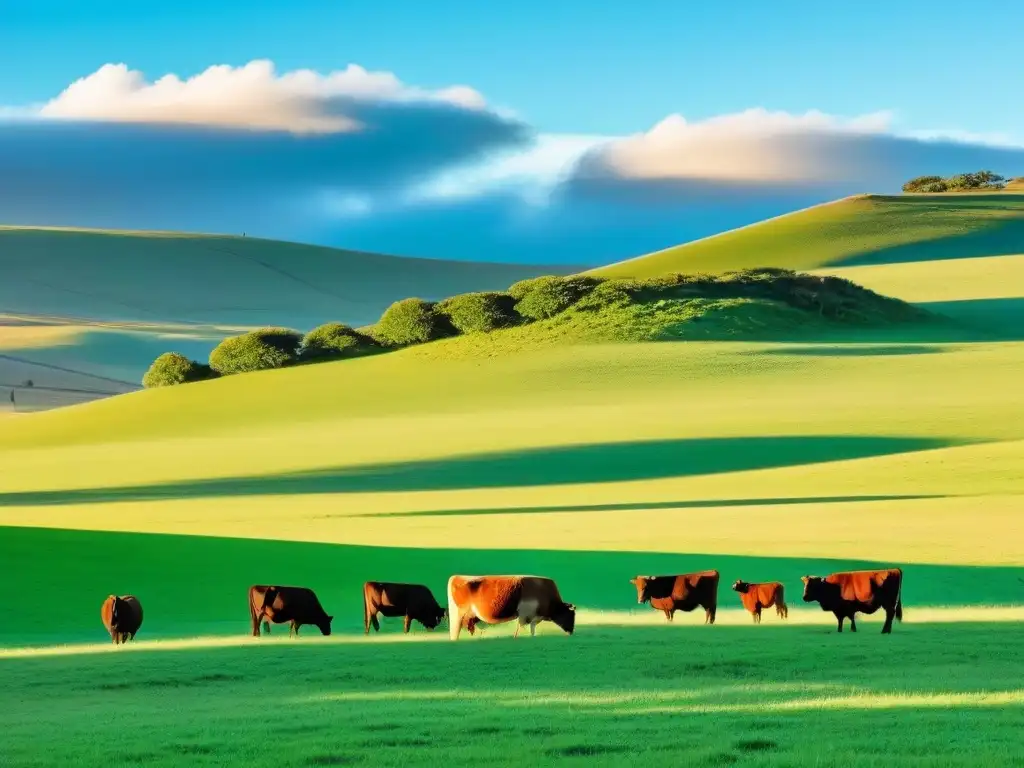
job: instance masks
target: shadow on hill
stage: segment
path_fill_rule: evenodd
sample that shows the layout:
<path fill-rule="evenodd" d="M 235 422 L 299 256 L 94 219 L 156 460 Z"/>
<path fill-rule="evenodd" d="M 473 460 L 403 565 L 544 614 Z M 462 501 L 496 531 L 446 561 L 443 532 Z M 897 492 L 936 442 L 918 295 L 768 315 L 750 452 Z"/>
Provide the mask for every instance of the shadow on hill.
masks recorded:
<path fill-rule="evenodd" d="M 925 303 L 917 305 L 931 312 L 951 319 L 966 330 L 974 330 L 981 334 L 986 334 L 993 340 L 1024 340 L 1024 298 L 991 298 Z"/>
<path fill-rule="evenodd" d="M 0 493 L 0 506 L 36 506 L 160 500 L 200 497 L 446 490 L 614 482 L 723 473 L 846 460 L 947 447 L 953 442 L 936 438 L 833 435 L 680 439 L 547 447 L 418 461 L 401 462 L 250 477 L 235 477 L 137 486 Z"/>
<path fill-rule="evenodd" d="M 936 225 L 951 223 L 964 230 L 974 225 L 980 228 L 955 236 L 943 235 L 936 238 L 860 252 L 833 261 L 825 266 L 843 267 L 1009 255 L 1024 253 L 1024 194 L 998 194 L 948 198 L 930 197 L 925 204 L 918 196 L 873 198 L 893 207 L 886 215 L 892 218 L 894 228 L 906 224 L 908 213 L 899 207 L 906 205 L 913 208 L 916 215 L 934 217 Z"/>
<path fill-rule="evenodd" d="M 574 505 L 563 505 L 505 508 L 447 509 L 400 512 L 385 514 L 364 514 L 330 515 L 324 517 L 361 517 L 384 518 L 470 516 L 558 513 L 580 513 L 677 509 L 690 509 L 732 507 L 751 507 L 779 505 L 825 504 L 946 498 L 941 495 L 849 495 L 844 496 L 794 497 L 719 499 Z"/>
<path fill-rule="evenodd" d="M 728 587 L 735 580 L 781 580 L 789 591 L 788 602 L 800 606 L 800 577 L 809 573 L 825 574 L 838 570 L 902 565 L 904 572 L 903 598 L 909 621 L 916 606 L 1001 605 L 1024 603 L 1024 568 L 880 563 L 871 561 L 699 554 L 700 541 L 693 542 L 697 553 L 484 549 L 434 549 L 361 546 L 197 536 L 0 527 L 0 562 L 4 562 L 6 593 L 32 597 L 19 602 L 19 621 L 0 623 L 0 645 L 46 644 L 104 639 L 97 608 L 110 592 L 136 594 L 145 607 L 146 637 L 184 637 L 245 634 L 250 630 L 246 590 L 255 583 L 304 585 L 315 589 L 326 610 L 335 616 L 335 632 L 362 632 L 362 584 L 369 579 L 423 583 L 443 602 L 448 577 L 454 573 L 527 573 L 555 578 L 564 598 L 588 609 L 650 612 L 651 608 L 636 606 L 636 591 L 628 580 L 638 574 L 672 574 L 715 568 L 721 572 L 720 605 L 736 607 L 740 604 Z"/>

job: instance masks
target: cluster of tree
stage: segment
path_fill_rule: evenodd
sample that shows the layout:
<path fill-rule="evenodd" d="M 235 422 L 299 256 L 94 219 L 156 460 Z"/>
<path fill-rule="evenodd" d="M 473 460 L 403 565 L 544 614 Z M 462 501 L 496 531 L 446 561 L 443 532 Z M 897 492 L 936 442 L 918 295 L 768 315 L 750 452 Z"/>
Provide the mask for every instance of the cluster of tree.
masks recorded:
<path fill-rule="evenodd" d="M 517 282 L 506 292 L 481 292 L 458 295 L 436 303 L 415 298 L 397 301 L 385 311 L 375 326 L 358 330 L 337 322 L 320 326 L 304 335 L 286 328 L 263 328 L 225 339 L 211 353 L 207 364 L 192 360 L 178 353 L 166 353 L 157 358 L 143 377 L 143 386 L 150 388 L 206 380 L 232 374 L 280 368 L 296 365 L 357 357 L 461 334 L 484 332 L 552 317 L 568 308 L 601 281 L 595 278 L 580 276 L 565 277 L 545 276 Z"/>
<path fill-rule="evenodd" d="M 808 275 L 782 269 L 752 269 L 718 275 L 669 275 L 648 280 L 606 279 L 580 275 L 564 277 L 546 276 L 520 281 L 504 292 L 481 292 L 458 295 L 436 303 L 412 297 L 392 303 L 375 326 L 357 330 L 340 323 L 325 324 L 304 335 L 285 328 L 264 328 L 225 339 L 212 351 L 207 365 L 172 352 L 159 356 L 142 380 L 147 388 L 198 381 L 227 375 L 363 356 L 462 334 L 485 333 L 553 318 L 570 309 L 591 313 L 628 304 L 648 304 L 655 313 L 664 301 L 703 298 L 763 299 L 780 302 L 831 320 L 852 322 L 881 317 L 901 319 L 902 313 L 915 311 L 909 305 L 877 294 L 842 278 Z"/>
<path fill-rule="evenodd" d="M 991 171 L 984 170 L 973 173 L 960 174 L 946 178 L 938 176 L 923 176 L 912 179 L 903 185 L 902 190 L 908 193 L 936 193 L 975 190 L 1002 190 L 1006 184 L 1006 178 Z"/>

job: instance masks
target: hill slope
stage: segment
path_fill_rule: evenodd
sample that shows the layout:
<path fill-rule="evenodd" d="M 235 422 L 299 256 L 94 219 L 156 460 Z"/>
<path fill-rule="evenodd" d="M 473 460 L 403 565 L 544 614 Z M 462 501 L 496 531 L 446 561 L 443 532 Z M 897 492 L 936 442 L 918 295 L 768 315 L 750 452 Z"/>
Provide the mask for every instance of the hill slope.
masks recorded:
<path fill-rule="evenodd" d="M 798 269 L 925 261 L 1024 253 L 1024 194 L 995 193 L 971 195 L 857 196 L 808 209 L 594 270 L 594 274 L 612 277 L 650 277 L 675 272 L 716 272 L 755 267 L 774 267 Z"/>
<path fill-rule="evenodd" d="M 201 359 L 231 329 L 273 324 L 306 329 L 330 320 L 359 325 L 375 321 L 392 301 L 414 295 L 432 299 L 467 291 L 504 288 L 523 277 L 572 271 L 564 267 L 447 261 L 397 257 L 250 238 L 160 233 L 0 227 L 0 350 L 0 408 L 7 400 L 6 390 L 31 378 L 38 387 L 22 393 L 25 409 L 54 406 L 94 396 L 69 391 L 93 389 L 102 394 L 124 391 L 124 386 L 108 387 L 95 377 L 126 382 L 130 390 L 154 357 L 170 348 Z"/>

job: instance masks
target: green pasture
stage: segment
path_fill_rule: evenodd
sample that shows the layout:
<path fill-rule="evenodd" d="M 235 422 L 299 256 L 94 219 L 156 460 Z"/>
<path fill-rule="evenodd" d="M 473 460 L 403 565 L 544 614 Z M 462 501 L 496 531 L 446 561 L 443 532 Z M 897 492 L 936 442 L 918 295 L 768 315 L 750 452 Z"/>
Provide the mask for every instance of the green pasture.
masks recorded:
<path fill-rule="evenodd" d="M 109 593 L 137 595 L 144 606 L 145 620 L 139 639 L 249 634 L 248 587 L 255 583 L 308 585 L 315 589 L 339 634 L 363 632 L 362 585 L 366 580 L 395 580 L 426 584 L 445 607 L 447 578 L 454 573 L 538 573 L 556 579 L 564 598 L 580 607 L 579 635 L 590 634 L 589 618 L 598 623 L 644 619 L 660 623 L 664 617 L 636 603 L 636 590 L 628 580 L 639 574 L 673 573 L 716 568 L 721 572 L 720 611 L 736 613 L 742 606 L 729 587 L 735 580 L 781 580 L 786 586 L 792 622 L 805 610 L 805 621 L 832 622 L 815 606 L 803 607 L 800 576 L 852 568 L 888 566 L 870 561 L 680 553 L 550 550 L 526 548 L 468 549 L 371 547 L 248 539 L 19 528 L 0 529 L 0 556 L 8 569 L 5 583 L 12 593 L 31 595 L 14 623 L 0 624 L 0 647 L 97 642 L 108 639 L 99 618 L 99 606 Z M 903 597 L 906 622 L 913 623 L 915 611 L 925 608 L 950 609 L 949 619 L 956 621 L 958 607 L 1024 606 L 1024 567 L 906 564 Z M 677 624 L 702 624 L 703 611 L 676 615 Z M 864 631 L 875 633 L 881 626 L 877 617 L 865 619 Z M 400 632 L 401 621 L 385 622 L 385 633 Z M 316 627 L 307 627 L 303 632 L 318 636 Z M 508 626 L 492 631 L 508 635 Z"/>
<path fill-rule="evenodd" d="M 1020 624 L 901 625 L 888 637 L 869 631 L 839 636 L 821 627 L 767 627 L 673 626 L 583 628 L 573 637 L 548 633 L 537 637 L 393 642 L 386 636 L 343 643 L 324 638 L 252 640 L 239 647 L 138 645 L 109 653 L 0 657 L 0 682 L 6 699 L 18 704 L 6 710 L 0 757 L 6 765 L 215 765 L 271 762 L 284 766 L 429 764 L 442 759 L 490 765 L 520 765 L 526 762 L 613 765 L 670 765 L 889 766 L 895 762 L 924 766 L 1018 765 L 1021 757 L 1020 727 L 1024 721 Z"/>

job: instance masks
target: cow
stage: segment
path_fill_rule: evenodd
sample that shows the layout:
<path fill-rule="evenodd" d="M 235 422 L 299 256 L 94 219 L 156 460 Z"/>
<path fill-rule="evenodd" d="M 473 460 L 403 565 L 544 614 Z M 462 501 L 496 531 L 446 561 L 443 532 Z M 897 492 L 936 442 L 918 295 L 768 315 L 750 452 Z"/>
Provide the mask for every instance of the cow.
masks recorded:
<path fill-rule="evenodd" d="M 638 576 L 630 581 L 637 589 L 638 604 L 649 603 L 656 610 L 663 611 L 668 621 L 673 621 L 674 611 L 690 612 L 699 606 L 705 609 L 705 624 L 714 624 L 717 610 L 717 596 L 720 574 L 716 569 L 688 574 L 661 576 Z"/>
<path fill-rule="evenodd" d="M 850 618 L 850 630 L 856 633 L 855 613 L 873 614 L 880 608 L 884 609 L 886 618 L 882 630 L 883 635 L 891 633 L 893 618 L 903 621 L 901 594 L 903 572 L 898 568 L 891 569 L 838 572 L 825 577 L 805 576 L 801 579 L 804 585 L 803 602 L 818 602 L 822 610 L 832 612 L 837 620 L 839 633 L 843 631 L 844 618 Z"/>
<path fill-rule="evenodd" d="M 554 581 L 546 577 L 501 575 L 476 576 L 454 575 L 449 579 L 447 588 L 450 640 L 457 640 L 463 626 L 473 635 L 477 624 L 481 621 L 492 624 L 517 621 L 514 637 L 518 637 L 521 628 L 529 623 L 531 636 L 535 636 L 536 626 L 540 621 L 550 620 L 570 636 L 574 633 L 576 606 L 564 602 Z"/>
<path fill-rule="evenodd" d="M 365 634 L 369 634 L 371 625 L 376 632 L 380 630 L 378 614 L 387 617 L 404 617 L 404 632 L 409 633 L 413 619 L 429 630 L 435 629 L 444 619 L 446 612 L 438 603 L 428 587 L 418 584 L 379 582 L 365 582 L 363 589 L 364 603 L 364 626 Z"/>
<path fill-rule="evenodd" d="M 101 619 L 114 644 L 121 644 L 134 639 L 137 632 L 140 628 L 143 620 L 143 611 L 140 601 L 133 595 L 116 596 L 111 594 L 104 601 L 101 606 Z"/>
<path fill-rule="evenodd" d="M 333 617 L 326 614 L 313 590 L 305 587 L 283 586 L 253 585 L 248 590 L 252 635 L 258 638 L 261 634 L 260 627 L 261 621 L 267 634 L 270 634 L 270 623 L 281 623 L 290 622 L 289 638 L 293 633 L 298 636 L 300 627 L 305 624 L 316 625 L 324 636 L 330 635 Z"/>
<path fill-rule="evenodd" d="M 761 624 L 761 614 L 763 609 L 775 606 L 779 617 L 783 619 L 788 618 L 788 607 L 785 602 L 784 591 L 784 586 L 781 582 L 749 583 L 738 579 L 732 586 L 733 590 L 739 593 L 743 605 L 752 615 L 755 624 Z"/>

